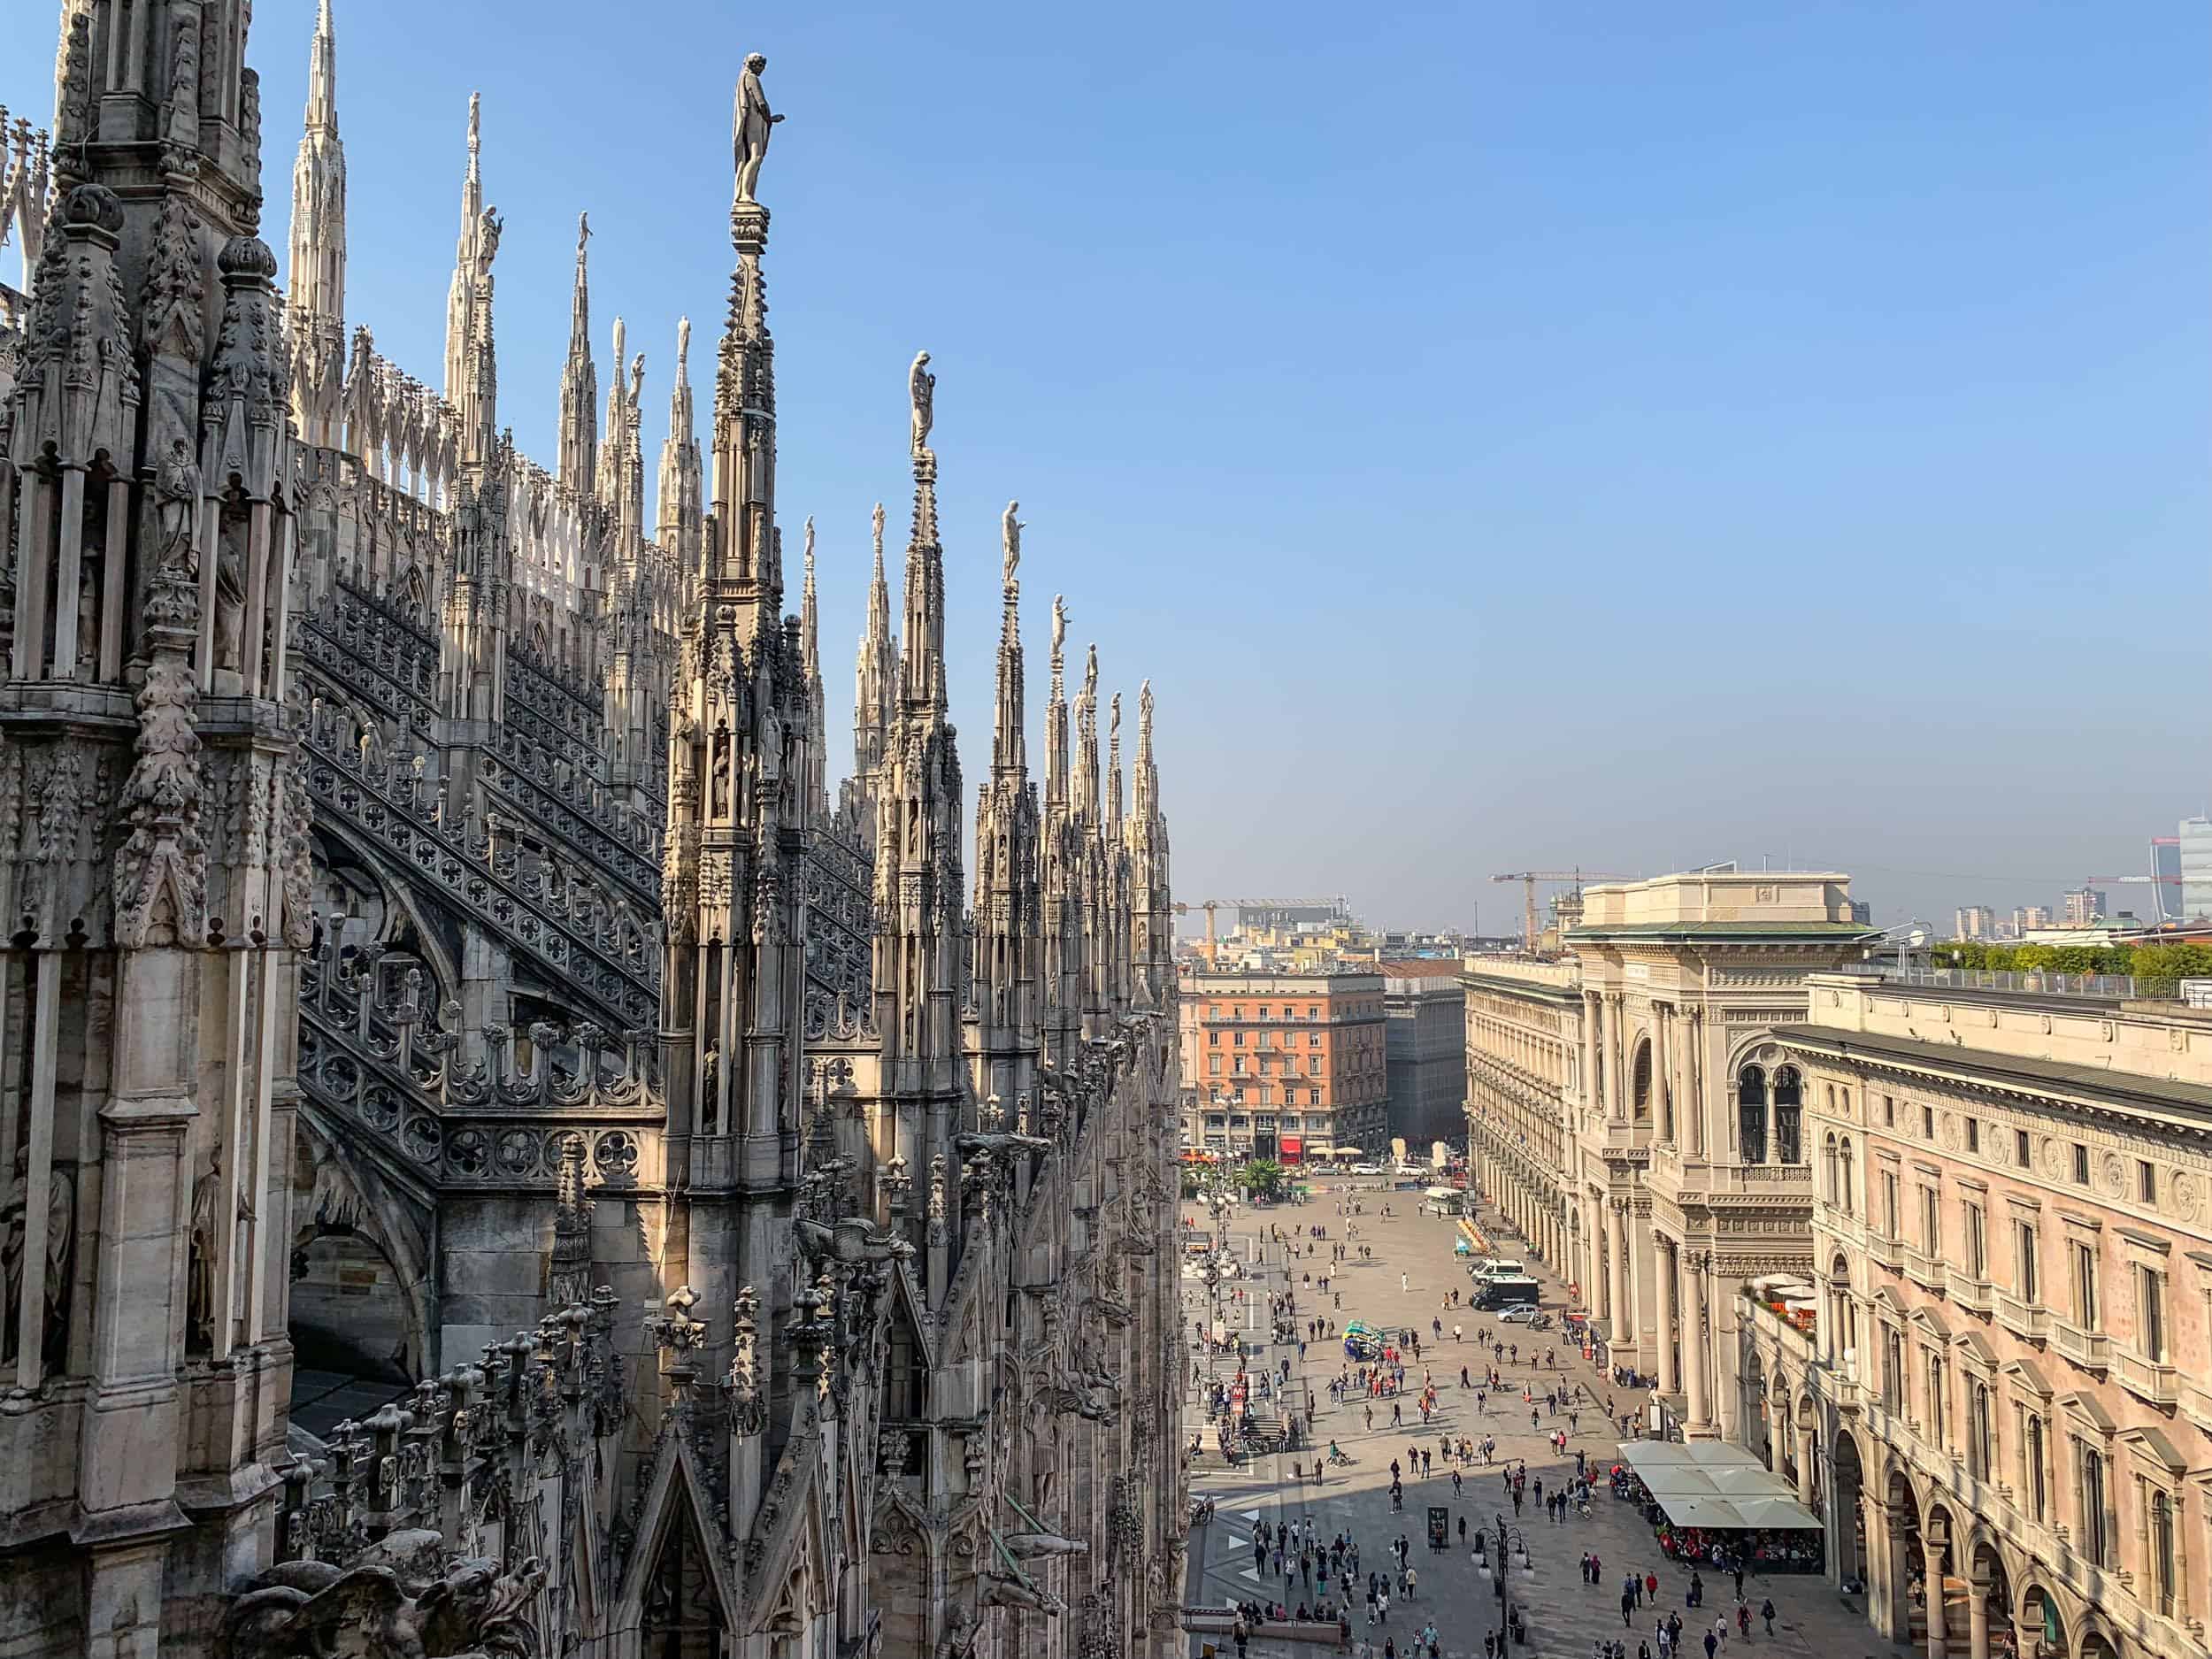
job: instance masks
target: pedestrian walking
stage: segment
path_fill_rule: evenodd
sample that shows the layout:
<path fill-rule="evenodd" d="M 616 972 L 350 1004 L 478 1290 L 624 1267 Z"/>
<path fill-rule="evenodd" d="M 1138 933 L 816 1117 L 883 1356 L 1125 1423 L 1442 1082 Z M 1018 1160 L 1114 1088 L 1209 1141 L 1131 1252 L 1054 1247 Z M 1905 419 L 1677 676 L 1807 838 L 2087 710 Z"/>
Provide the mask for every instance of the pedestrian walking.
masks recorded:
<path fill-rule="evenodd" d="M 1770 1597 L 1764 1602 L 1761 1610 L 1761 1616 L 1765 1624 L 1767 1633 L 1771 1640 L 1774 1633 L 1774 1620 L 1776 1617 L 1776 1609 Z"/>
<path fill-rule="evenodd" d="M 1647 1594 L 1655 1605 L 1658 1583 L 1655 1573 L 1647 1572 L 1645 1583 Z"/>

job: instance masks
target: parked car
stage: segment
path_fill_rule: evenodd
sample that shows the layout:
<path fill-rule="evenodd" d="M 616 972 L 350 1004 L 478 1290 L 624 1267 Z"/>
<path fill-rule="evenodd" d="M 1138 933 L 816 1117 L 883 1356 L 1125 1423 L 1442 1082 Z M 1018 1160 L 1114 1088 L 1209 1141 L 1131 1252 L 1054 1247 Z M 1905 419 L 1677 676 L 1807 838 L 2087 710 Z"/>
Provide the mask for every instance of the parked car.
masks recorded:
<path fill-rule="evenodd" d="M 1402 1161 L 1394 1166 L 1394 1173 L 1401 1177 L 1419 1176 L 1426 1172 L 1420 1165 Z"/>
<path fill-rule="evenodd" d="M 1540 1310 L 1534 1303 L 1522 1302 L 1502 1309 L 1498 1316 L 1500 1324 L 1519 1324 L 1527 1323 L 1538 1317 Z"/>
<path fill-rule="evenodd" d="M 1380 1175 L 1383 1171 L 1379 1164 L 1363 1163 L 1352 1164 L 1350 1171 L 1353 1175 L 1370 1176 Z"/>

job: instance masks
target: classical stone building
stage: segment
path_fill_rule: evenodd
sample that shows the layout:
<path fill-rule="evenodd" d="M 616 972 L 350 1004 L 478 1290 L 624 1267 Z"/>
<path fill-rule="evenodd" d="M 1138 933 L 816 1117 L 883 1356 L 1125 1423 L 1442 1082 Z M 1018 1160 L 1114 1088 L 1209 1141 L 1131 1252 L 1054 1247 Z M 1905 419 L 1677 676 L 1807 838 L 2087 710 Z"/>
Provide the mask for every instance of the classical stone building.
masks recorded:
<path fill-rule="evenodd" d="M 1865 971 L 1812 976 L 1807 1018 L 1770 1035 L 1802 1078 L 1815 1185 L 1816 1305 L 1809 1321 L 1743 1300 L 1745 1434 L 1827 1519 L 1831 1578 L 1865 1581 L 1870 1621 L 1885 1634 L 1977 1659 L 2004 1650 L 2084 1659 L 2204 1654 L 2212 1556 L 2212 1016 L 2175 1003 L 2061 990 L 2032 976 Z"/>
<path fill-rule="evenodd" d="M 500 421 L 488 123 L 472 99 L 438 389 L 388 362 L 349 312 L 335 23 L 322 6 L 295 178 L 288 293 L 260 237 L 262 117 L 243 0 L 169 7 L 65 0 L 48 216 L 21 332 L 0 331 L 0 892 L 11 929 L 1 959 L 0 1651 L 119 1655 L 349 1652 L 734 1655 L 1165 1654 L 1173 1647 L 1185 1520 L 1171 1210 L 1177 1089 L 1167 839 L 1143 692 L 1126 800 L 1117 697 L 1102 762 L 1096 651 L 1070 709 L 1056 604 L 1042 792 L 1027 768 L 1017 515 L 1006 513 L 992 763 L 976 794 L 974 881 L 946 683 L 933 375 L 915 362 L 902 633 L 894 640 L 879 526 L 853 776 L 829 800 L 810 520 L 796 615 L 787 613 L 760 173 L 772 125 L 757 58 L 739 80 L 730 283 L 703 450 L 680 323 L 652 518 L 643 489 L 643 365 L 618 320 L 603 405 L 589 321 L 588 223 L 580 225 L 555 465 L 520 457 Z M 318 1440 L 288 1424 L 295 1352 L 352 1344 L 399 1397 Z"/>
<path fill-rule="evenodd" d="M 1767 1272 L 1811 1271 L 1811 1179 L 1801 1071 L 1782 1060 L 1770 1033 L 1804 1017 L 1806 975 L 1857 960 L 1871 931 L 1852 919 L 1847 878 L 1834 873 L 1742 872 L 1728 868 L 1587 888 L 1563 964 L 1474 964 L 1468 976 L 1470 1137 L 1485 1187 L 1579 1290 L 1615 1362 L 1655 1377 L 1671 1423 L 1694 1438 L 1732 1433 L 1737 1411 L 1735 1286 Z"/>
<path fill-rule="evenodd" d="M 1348 969 L 1310 973 L 1209 972 L 1186 973 L 1181 979 L 1179 1026 L 1184 1079 L 1183 1144 L 1240 1159 L 1252 1157 L 1300 1164 L 1339 1148 L 1363 1148 L 1379 1155 L 1386 1142 L 1384 980 L 1378 972 Z"/>
<path fill-rule="evenodd" d="M 1464 1013 L 1458 959 L 1385 959 L 1378 964 L 1385 979 L 1386 1125 L 1390 1137 L 1406 1140 L 1409 1154 L 1425 1161 L 1434 1141 L 1457 1142 L 1463 1133 L 1465 1102 Z"/>

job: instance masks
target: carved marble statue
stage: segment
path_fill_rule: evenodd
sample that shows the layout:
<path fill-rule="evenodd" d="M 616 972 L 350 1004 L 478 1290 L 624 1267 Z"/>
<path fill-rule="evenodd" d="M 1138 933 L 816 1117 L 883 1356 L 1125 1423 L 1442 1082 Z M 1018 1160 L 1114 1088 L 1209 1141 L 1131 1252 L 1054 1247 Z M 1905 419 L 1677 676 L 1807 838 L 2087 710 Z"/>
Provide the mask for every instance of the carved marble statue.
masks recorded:
<path fill-rule="evenodd" d="M 931 358 L 927 350 L 918 351 L 910 369 L 910 436 L 912 452 L 918 457 L 926 451 L 933 420 L 933 392 L 936 377 L 926 369 Z"/>
<path fill-rule="evenodd" d="M 737 88 L 733 131 L 738 201 L 754 203 L 760 168 L 768 149 L 772 126 L 784 120 L 784 116 L 771 112 L 759 76 L 766 65 L 765 56 L 755 52 L 746 58 Z"/>
<path fill-rule="evenodd" d="M 202 497 L 201 474 L 184 438 L 173 439 L 169 451 L 157 466 L 155 482 L 159 541 L 155 565 L 162 573 L 196 581 L 198 576 L 197 520 Z"/>
<path fill-rule="evenodd" d="M 1020 560 L 1022 531 L 1026 527 L 1018 518 L 1019 501 L 1009 501 L 1002 519 L 1002 586 L 1010 588 L 1015 580 Z"/>

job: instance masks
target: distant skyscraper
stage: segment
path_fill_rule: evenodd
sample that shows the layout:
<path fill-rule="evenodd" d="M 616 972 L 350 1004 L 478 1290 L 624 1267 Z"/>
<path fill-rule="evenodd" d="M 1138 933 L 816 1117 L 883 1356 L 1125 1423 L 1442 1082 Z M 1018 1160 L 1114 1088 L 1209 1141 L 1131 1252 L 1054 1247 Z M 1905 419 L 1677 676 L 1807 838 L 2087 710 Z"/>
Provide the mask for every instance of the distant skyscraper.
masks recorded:
<path fill-rule="evenodd" d="M 2180 918 L 2186 921 L 2212 916 L 2212 818 L 2198 817 L 2184 819 L 2178 826 L 2178 864 L 2182 879 Z"/>
<path fill-rule="evenodd" d="M 1990 938 L 1995 930 L 1996 919 L 1993 910 L 1982 904 L 1958 908 L 1955 913 L 1955 938 L 1962 941 L 1982 941 Z"/>
<path fill-rule="evenodd" d="M 2183 913 L 2183 892 L 2179 840 L 2176 837 L 2153 837 L 2151 842 L 2151 872 L 2154 879 L 2153 912 L 2157 920 L 2163 922 L 2179 919 Z"/>
<path fill-rule="evenodd" d="M 2064 924 L 2069 926 L 2087 926 L 2108 911 L 2107 897 L 2105 894 L 2085 887 L 2067 892 L 2062 900 Z"/>
<path fill-rule="evenodd" d="M 2016 912 L 2022 932 L 2049 929 L 2055 923 L 2054 914 L 2050 908 L 2042 906 L 2029 906 Z"/>

